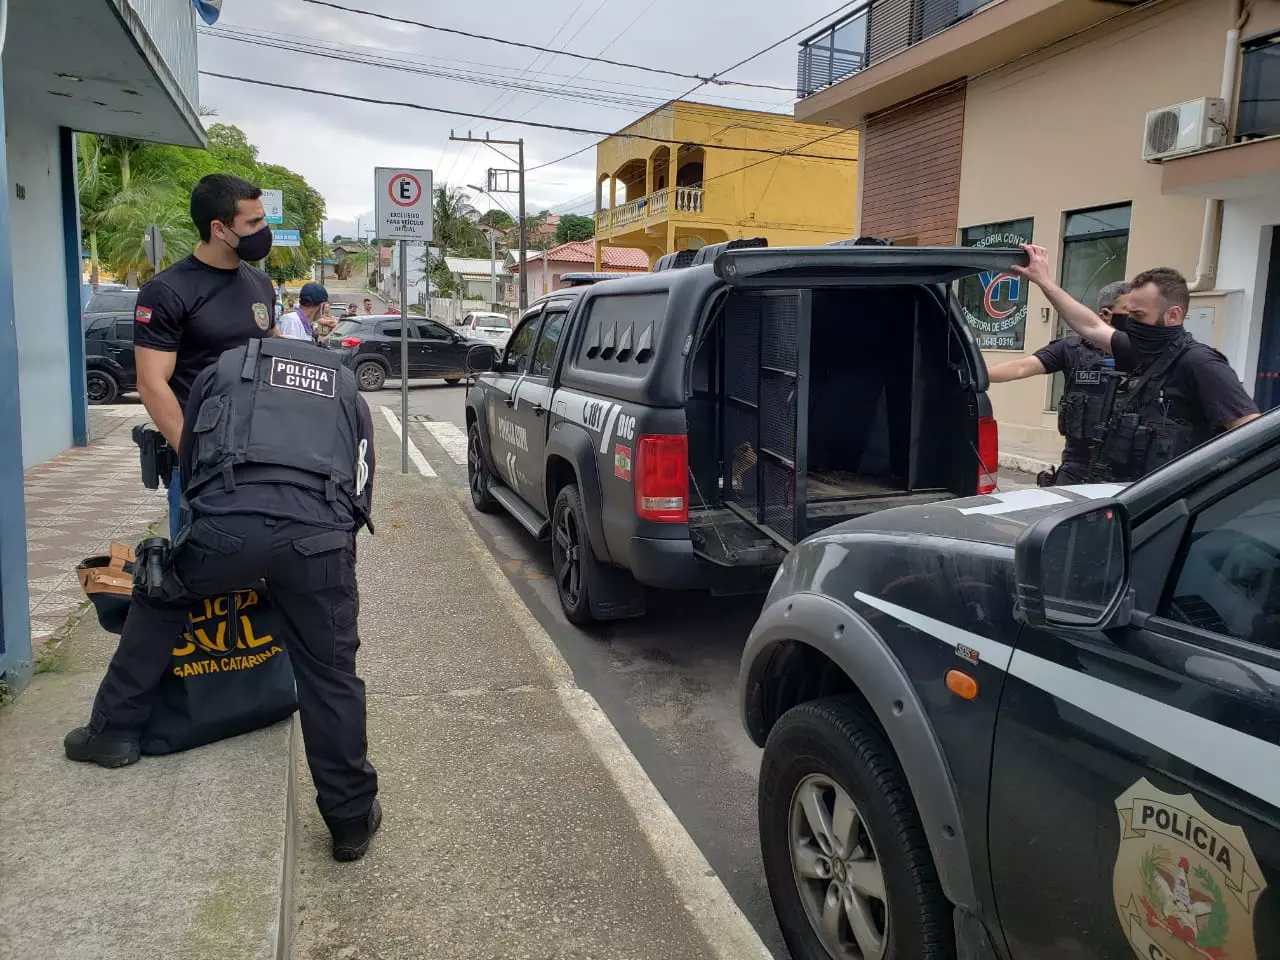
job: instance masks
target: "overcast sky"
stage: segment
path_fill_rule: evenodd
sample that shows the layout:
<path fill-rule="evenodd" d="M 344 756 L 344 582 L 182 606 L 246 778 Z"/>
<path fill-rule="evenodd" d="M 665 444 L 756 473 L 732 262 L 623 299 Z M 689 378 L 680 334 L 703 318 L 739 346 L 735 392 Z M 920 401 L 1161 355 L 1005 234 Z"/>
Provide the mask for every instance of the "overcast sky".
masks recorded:
<path fill-rule="evenodd" d="M 322 55 L 274 49 L 207 35 L 200 37 L 201 69 L 336 92 L 572 126 L 615 130 L 690 87 L 692 82 L 453 36 L 322 7 L 300 0 L 225 0 L 219 28 L 307 44 Z M 526 162 L 531 168 L 593 143 L 596 138 L 367 104 L 201 76 L 201 102 L 218 114 L 205 122 L 230 122 L 244 129 L 264 160 L 299 171 L 327 199 L 327 234 L 354 234 L 358 216 L 366 227 L 372 219 L 373 167 L 390 165 L 433 169 L 437 184 L 483 184 L 487 168 L 508 164 L 486 147 L 448 142 L 450 129 L 506 139 L 526 138 Z M 792 0 L 785 4 L 755 0 L 567 0 L 438 4 L 412 0 L 336 0 L 344 5 L 571 51 L 701 75 L 723 69 L 836 8 L 838 0 Z M 593 207 L 594 150 L 528 175 L 528 213 L 546 208 L 586 213 Z M 797 44 L 793 41 L 730 74 L 729 78 L 790 87 L 795 83 Z M 692 99 L 789 113 L 794 97 L 780 90 L 703 87 Z M 507 83 L 517 78 L 556 91 L 556 97 L 360 63 L 365 55 L 411 61 L 417 69 L 469 73 Z M 606 103 L 561 98 L 559 89 L 581 92 L 586 86 Z M 336 45 L 355 63 L 331 55 Z M 477 209 L 487 209 L 492 201 L 477 196 Z M 514 214 L 516 196 L 501 199 Z"/>

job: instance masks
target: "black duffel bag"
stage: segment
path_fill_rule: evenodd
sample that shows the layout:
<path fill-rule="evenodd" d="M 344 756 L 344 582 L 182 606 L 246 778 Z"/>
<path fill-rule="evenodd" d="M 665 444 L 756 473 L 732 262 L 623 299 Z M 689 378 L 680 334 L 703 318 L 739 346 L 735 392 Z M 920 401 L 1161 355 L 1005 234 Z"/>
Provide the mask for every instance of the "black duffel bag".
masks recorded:
<path fill-rule="evenodd" d="M 285 719 L 298 708 L 292 665 L 279 634 L 279 618 L 263 588 L 195 601 L 182 634 L 175 639 L 170 666 L 160 684 L 148 724 L 143 731 L 141 747 L 144 754 L 159 755 L 186 750 L 259 729 Z M 111 555 L 86 559 L 79 567 L 80 578 L 103 628 L 118 635 L 122 630 L 130 599 L 134 551 L 113 543 Z"/>

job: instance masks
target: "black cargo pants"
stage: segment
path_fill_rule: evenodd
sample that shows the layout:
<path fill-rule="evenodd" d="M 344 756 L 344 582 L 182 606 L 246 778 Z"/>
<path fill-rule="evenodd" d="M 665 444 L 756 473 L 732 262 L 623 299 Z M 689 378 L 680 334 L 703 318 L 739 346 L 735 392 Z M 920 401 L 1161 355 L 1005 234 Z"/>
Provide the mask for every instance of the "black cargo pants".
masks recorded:
<path fill-rule="evenodd" d="M 365 817 L 377 792 L 377 776 L 367 757 L 365 687 L 356 674 L 358 596 L 355 573 L 355 534 L 254 515 L 197 517 L 174 552 L 171 567 L 188 595 L 154 599 L 135 589 L 121 639 L 96 696 L 90 724 L 93 729 L 137 735 L 149 717 L 155 693 L 169 665 L 174 643 L 186 624 L 192 598 L 221 595 L 265 580 L 272 603 L 280 615 L 282 631 L 296 678 L 305 748 L 322 815 L 330 822 Z"/>

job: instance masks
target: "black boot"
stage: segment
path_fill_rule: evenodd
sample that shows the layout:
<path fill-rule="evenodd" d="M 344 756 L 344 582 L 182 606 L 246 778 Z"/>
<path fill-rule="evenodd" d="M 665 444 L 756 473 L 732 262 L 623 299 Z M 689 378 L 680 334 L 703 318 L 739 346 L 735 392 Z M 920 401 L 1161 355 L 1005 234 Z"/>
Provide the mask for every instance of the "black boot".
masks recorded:
<path fill-rule="evenodd" d="M 332 853 L 335 860 L 344 862 L 355 861 L 364 856 L 369 847 L 373 836 L 380 827 L 382 820 L 382 811 L 378 801 L 375 797 L 369 812 L 366 816 L 350 820 L 327 822 L 332 836 Z"/>
<path fill-rule="evenodd" d="M 64 751 L 69 760 L 80 762 L 93 762 L 105 768 L 118 768 L 133 764 L 140 759 L 140 745 L 137 737 L 106 731 L 95 732 L 89 725 L 73 729 L 64 739 Z"/>

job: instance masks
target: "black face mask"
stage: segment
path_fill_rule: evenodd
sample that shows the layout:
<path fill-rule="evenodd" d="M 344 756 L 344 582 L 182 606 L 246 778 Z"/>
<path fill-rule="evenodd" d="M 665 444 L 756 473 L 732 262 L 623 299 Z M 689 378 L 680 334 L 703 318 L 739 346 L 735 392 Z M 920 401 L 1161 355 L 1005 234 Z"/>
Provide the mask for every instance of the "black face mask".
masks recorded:
<path fill-rule="evenodd" d="M 256 262 L 265 259 L 272 249 L 273 237 L 269 226 L 264 225 L 260 230 L 245 236 L 236 235 L 239 242 L 232 248 L 243 261 Z"/>
<path fill-rule="evenodd" d="M 1158 359 L 1172 343 L 1179 341 L 1185 335 L 1182 326 L 1154 326 L 1137 322 L 1130 322 L 1125 329 L 1140 366 L 1146 366 Z"/>
<path fill-rule="evenodd" d="M 1115 331 L 1127 332 L 1130 324 L 1130 319 L 1129 315 L 1122 313 L 1113 313 L 1110 320 L 1110 324 Z"/>

